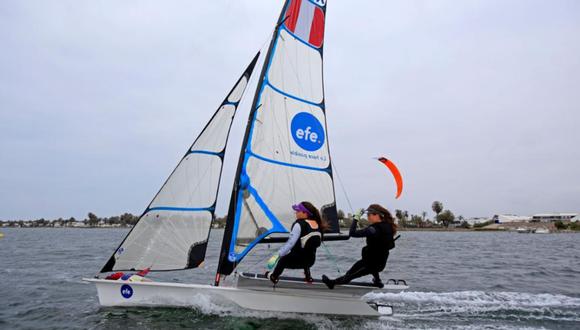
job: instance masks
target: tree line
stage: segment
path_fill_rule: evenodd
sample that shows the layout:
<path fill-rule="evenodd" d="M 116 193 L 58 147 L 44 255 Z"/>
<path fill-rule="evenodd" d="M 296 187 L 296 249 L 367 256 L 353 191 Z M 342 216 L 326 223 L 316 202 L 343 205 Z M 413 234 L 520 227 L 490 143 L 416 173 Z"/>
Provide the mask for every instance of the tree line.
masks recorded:
<path fill-rule="evenodd" d="M 130 227 L 135 225 L 140 218 L 130 213 L 123 213 L 122 215 L 109 217 L 99 217 L 92 212 L 89 212 L 84 220 L 78 220 L 73 217 L 66 219 L 60 218 L 52 220 L 47 220 L 43 218 L 35 220 L 20 220 L 3 222 L 9 227 L 74 227 L 81 223 L 86 227 Z M 443 203 L 435 200 L 432 204 L 432 209 L 435 215 L 433 220 L 427 218 L 427 212 L 424 211 L 420 214 L 410 214 L 405 210 L 396 209 L 393 215 L 397 220 L 399 228 L 422 228 L 443 227 L 447 228 L 451 224 L 468 229 L 469 225 L 462 216 L 456 218 L 452 211 L 443 208 Z M 347 214 L 342 210 L 338 210 L 337 213 L 340 226 L 348 228 L 352 222 L 352 214 Z M 215 216 L 212 226 L 215 228 L 224 228 L 226 223 L 227 215 L 221 217 Z M 363 226 L 368 224 L 367 220 L 364 217 L 359 223 Z"/>
<path fill-rule="evenodd" d="M 140 218 L 130 213 L 123 213 L 122 215 L 109 217 L 99 217 L 90 211 L 86 218 L 78 221 L 74 216 L 67 219 L 60 218 L 51 220 L 49 220 L 42 218 L 34 220 L 21 220 L 5 221 L 4 224 L 8 227 L 75 227 L 82 223 L 86 227 L 98 227 L 104 225 L 118 227 L 127 227 L 134 226 Z"/>
<path fill-rule="evenodd" d="M 392 215 L 396 220 L 399 227 L 402 228 L 424 228 L 443 227 L 448 228 L 452 223 L 457 227 L 470 228 L 469 224 L 462 215 L 456 217 L 453 212 L 448 209 L 444 210 L 443 203 L 439 201 L 434 201 L 431 206 L 432 209 L 435 214 L 433 220 L 427 218 L 428 213 L 424 211 L 420 214 L 410 214 L 407 210 L 395 209 Z M 343 210 L 338 210 L 338 217 L 341 227 L 350 227 L 352 220 L 352 216 L 349 212 L 346 216 Z M 362 227 L 366 225 L 366 219 L 362 218 L 361 223 Z"/>

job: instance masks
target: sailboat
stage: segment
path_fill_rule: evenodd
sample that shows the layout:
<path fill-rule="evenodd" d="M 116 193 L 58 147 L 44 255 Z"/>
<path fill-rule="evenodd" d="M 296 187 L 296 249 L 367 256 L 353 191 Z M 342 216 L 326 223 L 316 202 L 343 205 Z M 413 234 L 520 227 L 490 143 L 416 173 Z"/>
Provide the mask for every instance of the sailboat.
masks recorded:
<path fill-rule="evenodd" d="M 332 167 L 327 131 L 322 69 L 326 0 L 286 0 L 264 57 L 251 107 L 235 175 L 214 284 L 190 284 L 149 281 L 136 282 L 96 278 L 83 280 L 96 284 L 100 304 L 106 306 L 186 306 L 194 304 L 201 294 L 221 301 L 232 302 L 246 309 L 301 313 L 378 316 L 393 311 L 387 306 L 363 298 L 371 291 L 402 290 L 409 288 L 403 280 L 391 280 L 381 289 L 366 283 L 353 283 L 330 290 L 319 280 L 309 283 L 300 278 L 284 277 L 274 286 L 264 275 L 253 273 L 237 273 L 236 268 L 257 244 L 285 242 L 294 219 L 290 205 L 306 200 L 318 206 L 330 225 L 330 232 L 324 235 L 325 240 L 349 239 L 339 231 Z M 103 267 L 99 273 L 143 270 L 160 271 L 194 269 L 204 262 L 215 211 L 225 152 L 232 123 L 261 53 L 258 52 L 141 216 L 138 221 Z M 224 285 L 222 279 L 234 273 L 233 285 Z"/>

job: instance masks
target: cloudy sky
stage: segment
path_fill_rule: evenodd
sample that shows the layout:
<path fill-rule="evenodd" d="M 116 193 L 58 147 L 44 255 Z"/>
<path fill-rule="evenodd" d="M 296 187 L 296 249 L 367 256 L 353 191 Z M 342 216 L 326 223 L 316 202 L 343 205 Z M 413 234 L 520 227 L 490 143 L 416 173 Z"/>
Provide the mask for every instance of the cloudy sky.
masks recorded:
<path fill-rule="evenodd" d="M 532 214 L 542 212 L 580 212 L 580 2 L 559 0 L 412 1 L 406 0 L 332 1 L 328 3 L 325 48 L 325 85 L 330 147 L 334 163 L 354 208 L 373 202 L 415 213 L 429 211 L 433 200 L 440 200 L 458 216 L 489 216 L 495 213 Z M 90 210 L 102 217 L 128 212 L 141 213 L 258 49 L 268 40 L 283 1 L 265 0 L 165 1 L 35 1 L 5 0 L 0 2 L 0 220 L 73 217 L 83 219 Z M 385 169 L 373 157 L 383 155 L 394 160 L 401 170 L 406 183 L 402 198 L 395 200 L 395 185 Z M 223 188 L 218 203 L 218 215 L 225 214 L 235 165 L 230 162 L 225 167 Z M 338 208 L 350 211 L 341 187 L 337 185 Z M 242 128 L 235 126 L 231 138 L 239 140 Z M 238 146 L 230 148 L 238 157 Z"/>

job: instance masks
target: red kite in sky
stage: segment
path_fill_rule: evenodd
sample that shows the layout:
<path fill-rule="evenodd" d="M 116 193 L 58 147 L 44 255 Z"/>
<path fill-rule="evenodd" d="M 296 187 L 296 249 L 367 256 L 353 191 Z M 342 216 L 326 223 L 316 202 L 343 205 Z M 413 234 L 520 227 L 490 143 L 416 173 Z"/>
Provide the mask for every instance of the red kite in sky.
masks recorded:
<path fill-rule="evenodd" d="M 402 192 L 403 186 L 403 182 L 402 177 L 399 170 L 393 162 L 384 157 L 381 157 L 377 159 L 382 163 L 387 166 L 393 175 L 397 186 L 397 191 L 396 198 L 399 198 Z"/>

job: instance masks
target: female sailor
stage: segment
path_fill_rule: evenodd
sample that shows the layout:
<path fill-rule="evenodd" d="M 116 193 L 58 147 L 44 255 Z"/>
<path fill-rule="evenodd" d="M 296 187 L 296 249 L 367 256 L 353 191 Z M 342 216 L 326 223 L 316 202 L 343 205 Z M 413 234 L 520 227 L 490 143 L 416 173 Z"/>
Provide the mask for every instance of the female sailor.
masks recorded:
<path fill-rule="evenodd" d="M 275 263 L 276 265 L 273 271 L 268 277 L 275 285 L 278 281 L 279 277 L 285 268 L 296 269 L 304 269 L 305 281 L 312 282 L 312 278 L 310 272 L 310 267 L 315 263 L 316 251 L 321 244 L 323 231 L 327 228 L 327 223 L 323 221 L 317 208 L 305 201 L 292 206 L 296 216 L 296 220 L 291 227 L 291 232 L 287 242 L 279 250 L 268 262 L 270 269 Z"/>
<path fill-rule="evenodd" d="M 350 228 L 349 235 L 352 237 L 366 237 L 366 245 L 362 250 L 362 259 L 358 261 L 348 270 L 346 274 L 333 280 L 329 279 L 325 274 L 322 277 L 323 282 L 332 290 L 336 284 L 346 284 L 356 278 L 371 274 L 375 285 L 382 288 L 383 284 L 380 278 L 379 274 L 385 267 L 389 254 L 389 250 L 395 247 L 393 238 L 397 231 L 397 227 L 389 211 L 385 208 L 378 204 L 371 204 L 366 210 L 370 224 L 369 226 L 361 230 L 357 230 L 357 224 L 363 211 L 355 216 Z"/>

